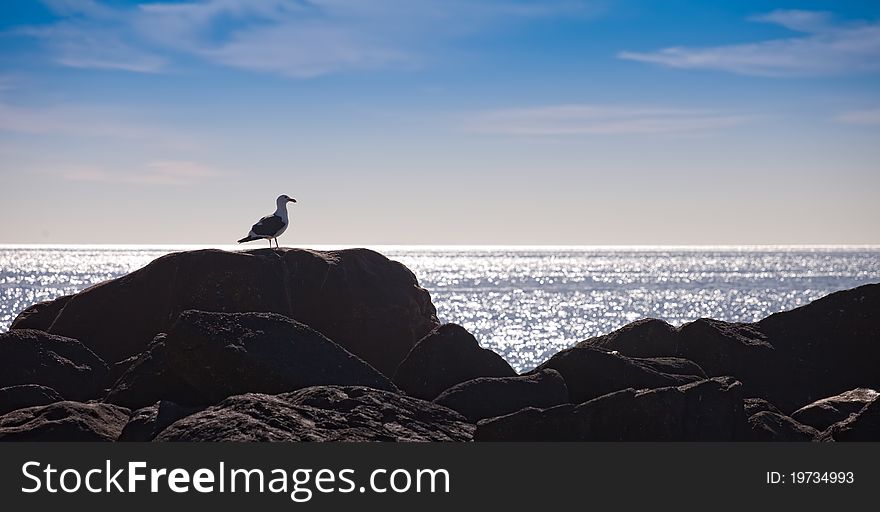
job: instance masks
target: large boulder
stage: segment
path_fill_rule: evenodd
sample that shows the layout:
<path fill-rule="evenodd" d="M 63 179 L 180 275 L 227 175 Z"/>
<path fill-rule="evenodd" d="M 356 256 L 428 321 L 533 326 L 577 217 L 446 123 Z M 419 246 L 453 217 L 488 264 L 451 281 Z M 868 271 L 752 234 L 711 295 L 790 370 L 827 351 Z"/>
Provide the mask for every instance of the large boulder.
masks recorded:
<path fill-rule="evenodd" d="M 844 420 L 833 425 L 822 434 L 826 440 L 845 441 L 875 442 L 880 441 L 880 400 L 875 400 L 864 406 L 858 413 L 852 414 Z"/>
<path fill-rule="evenodd" d="M 400 364 L 394 375 L 393 381 L 401 389 L 412 396 L 426 400 L 432 400 L 445 390 L 456 384 L 481 377 L 509 377 L 518 375 L 503 358 L 491 350 L 482 348 L 472 334 L 457 324 L 445 324 L 432 331 L 417 343 Z"/>
<path fill-rule="evenodd" d="M 164 429 L 180 419 L 205 409 L 201 406 L 185 406 L 167 401 L 159 401 L 152 405 L 132 412 L 130 419 L 121 432 L 118 441 L 141 442 L 151 441 Z"/>
<path fill-rule="evenodd" d="M 0 334 L 0 387 L 14 386 L 25 384 L 37 384 L 53 388 L 65 398 L 75 400 L 87 400 L 98 396 L 107 380 L 108 369 L 103 360 L 75 339 L 49 334 L 43 331 L 28 329 L 18 329 Z"/>
<path fill-rule="evenodd" d="M 469 441 L 472 437 L 474 426 L 457 413 L 441 406 L 403 395 L 364 387 L 319 386 L 277 395 L 248 394 L 231 397 L 217 405 L 179 420 L 166 428 L 156 437 L 157 441 L 428 441 Z"/>
<path fill-rule="evenodd" d="M 717 377 L 680 386 L 642 390 L 628 389 L 614 392 L 577 405 L 561 405 L 547 409 L 527 408 L 512 414 L 480 421 L 475 436 L 476 441 L 732 441 L 738 438 L 744 422 L 742 384 L 729 377 Z"/>
<path fill-rule="evenodd" d="M 546 369 L 529 375 L 510 377 L 483 377 L 460 383 L 442 392 L 433 402 L 461 413 L 470 421 L 475 423 L 482 419 L 508 414 L 527 407 L 548 408 L 568 402 L 569 396 L 565 381 L 556 370 Z"/>
<path fill-rule="evenodd" d="M 435 309 L 426 290 L 419 287 L 416 277 L 403 265 L 366 248 L 323 252 L 298 249 L 260 249 L 242 252 L 203 250 L 169 254 L 128 275 L 96 285 L 64 300 L 63 307 L 44 305 L 45 314 L 26 325 L 80 340 L 107 361 L 113 363 L 144 351 L 156 334 L 167 331 L 181 312 L 192 309 L 220 312 L 272 312 L 282 314 L 311 326 L 389 376 L 412 346 L 438 324 Z"/>
<path fill-rule="evenodd" d="M 160 398 L 185 403 L 199 403 L 198 397 L 203 397 L 200 403 L 213 404 L 229 396 L 251 392 L 272 394 L 292 391 L 310 386 L 331 384 L 367 386 L 379 389 L 397 391 L 388 378 L 359 358 L 308 326 L 281 315 L 270 313 L 217 313 L 198 311 L 187 311 L 180 314 L 163 342 L 167 367 L 164 382 L 171 382 L 174 377 L 182 380 L 196 395 L 175 396 L 171 393 Z M 134 374 L 138 367 L 127 373 Z"/>
<path fill-rule="evenodd" d="M 163 333 L 156 336 L 148 349 L 138 356 L 111 388 L 103 401 L 134 409 L 139 409 L 163 400 L 172 401 L 184 405 L 211 404 L 210 399 L 190 384 L 168 364 L 168 354 L 167 335 Z"/>
<path fill-rule="evenodd" d="M 876 400 L 880 393 L 874 390 L 865 388 L 858 388 L 834 396 L 822 399 L 807 405 L 792 413 L 791 417 L 803 424 L 809 425 L 821 431 L 840 421 L 847 419 L 849 415 L 860 411 L 868 404 Z"/>
<path fill-rule="evenodd" d="M 14 410 L 35 406 L 45 405 L 64 400 L 62 396 L 53 389 L 45 386 L 33 384 L 27 384 L 0 388 L 0 416 Z"/>
<path fill-rule="evenodd" d="M 587 346 L 576 346 L 557 353 L 550 359 L 537 367 L 535 371 L 550 369 L 558 371 L 566 381 L 571 403 L 581 403 L 612 392 L 628 388 L 654 388 L 676 386 L 705 379 L 706 375 L 700 367 L 692 362 L 678 358 L 635 358 Z"/>
<path fill-rule="evenodd" d="M 756 323 L 754 327 L 765 335 L 780 356 L 774 370 L 774 382 L 780 396 L 777 402 L 771 395 L 758 394 L 769 399 L 785 411 L 789 412 L 814 401 L 860 387 L 880 390 L 880 322 L 877 317 L 880 310 L 880 284 L 872 284 L 830 294 L 806 305 L 790 311 L 774 314 Z M 786 386 L 777 386 L 780 378 L 785 380 Z"/>
<path fill-rule="evenodd" d="M 731 323 L 707 319 L 701 319 L 676 328 L 657 320 L 645 320 L 633 323 L 613 333 L 583 341 L 578 345 L 614 350 L 631 357 L 680 357 L 696 362 L 709 376 L 732 375 L 742 381 L 746 395 L 764 397 L 788 414 L 805 404 L 858 387 L 880 389 L 880 342 L 880 324 L 877 320 L 877 313 L 880 309 L 880 283 L 831 294 L 800 308 L 772 315 L 756 323 Z M 782 378 L 786 386 L 778 385 Z"/>
<path fill-rule="evenodd" d="M 779 413 L 768 411 L 762 411 L 748 417 L 748 432 L 744 440 L 753 441 L 773 441 L 806 442 L 817 440 L 821 432 L 810 426 L 805 425 L 788 416 Z"/>
<path fill-rule="evenodd" d="M 110 404 L 63 401 L 47 405 L 15 410 L 0 417 L 0 441 L 115 441 L 129 419 L 129 410 Z"/>

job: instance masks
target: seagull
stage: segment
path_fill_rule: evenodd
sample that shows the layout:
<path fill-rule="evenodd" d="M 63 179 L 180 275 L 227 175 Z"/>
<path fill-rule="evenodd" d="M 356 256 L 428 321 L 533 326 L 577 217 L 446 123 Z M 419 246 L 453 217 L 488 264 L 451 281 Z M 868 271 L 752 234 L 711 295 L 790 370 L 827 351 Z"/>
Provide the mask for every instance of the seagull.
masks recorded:
<path fill-rule="evenodd" d="M 267 239 L 271 249 L 273 238 L 275 241 L 276 247 L 278 247 L 277 237 L 281 235 L 286 229 L 289 223 L 287 208 L 287 204 L 290 202 L 296 203 L 296 200 L 286 195 L 281 195 L 276 200 L 277 210 L 272 214 L 261 218 L 257 223 L 253 225 L 247 236 L 238 240 L 238 244 L 260 239 Z"/>

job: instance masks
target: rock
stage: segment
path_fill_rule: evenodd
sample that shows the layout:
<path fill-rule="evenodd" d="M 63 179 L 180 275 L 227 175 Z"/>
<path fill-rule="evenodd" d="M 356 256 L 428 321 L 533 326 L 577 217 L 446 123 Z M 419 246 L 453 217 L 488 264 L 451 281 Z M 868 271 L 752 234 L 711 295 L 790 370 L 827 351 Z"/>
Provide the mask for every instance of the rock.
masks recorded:
<path fill-rule="evenodd" d="M 510 377 L 483 377 L 456 384 L 439 395 L 433 402 L 461 413 L 470 421 L 475 423 L 481 419 L 504 415 L 514 412 L 526 407 L 548 408 L 568 402 L 568 392 L 565 381 L 556 370 L 547 369 L 529 375 Z"/>
<path fill-rule="evenodd" d="M 77 340 L 30 329 L 18 329 L 0 334 L 0 387 L 14 386 L 25 384 L 37 384 L 53 388 L 65 398 L 75 400 L 87 400 L 98 396 L 106 382 L 108 371 L 106 364 L 97 356 Z"/>
<path fill-rule="evenodd" d="M 772 315 L 755 324 L 756 329 L 766 335 L 780 357 L 772 373 L 773 383 L 780 397 L 778 401 L 769 394 L 757 394 L 771 400 L 784 411 L 789 412 L 814 401 L 860 387 L 880 390 L 880 322 L 877 315 L 880 310 L 880 284 L 871 284 L 831 294 L 796 309 Z M 781 376 L 786 382 L 785 386 L 777 385 Z"/>
<path fill-rule="evenodd" d="M 864 406 L 876 400 L 880 393 L 874 390 L 865 388 L 858 388 L 837 395 L 819 400 L 803 407 L 794 412 L 791 416 L 799 422 L 813 427 L 821 431 L 826 429 L 833 424 L 847 419 L 849 415 L 861 411 Z"/>
<path fill-rule="evenodd" d="M 850 441 L 873 442 L 880 441 L 880 400 L 874 400 L 866 405 L 857 413 L 852 414 L 846 419 L 833 425 L 823 433 L 823 437 L 832 439 L 835 441 Z"/>
<path fill-rule="evenodd" d="M 801 423 L 788 416 L 779 413 L 768 411 L 762 411 L 752 415 L 748 419 L 749 432 L 746 441 L 774 441 L 807 442 L 817 440 L 820 432 L 812 427 Z"/>
<path fill-rule="evenodd" d="M 168 365 L 168 355 L 167 338 L 165 334 L 160 334 L 154 340 L 147 351 L 138 356 L 123 375 L 117 380 L 103 401 L 133 409 L 140 409 L 160 401 L 172 401 L 182 405 L 209 404 L 213 403 L 204 394 L 198 391 Z"/>
<path fill-rule="evenodd" d="M 481 441 L 731 441 L 736 439 L 745 420 L 743 412 L 742 385 L 731 377 L 717 377 L 680 386 L 642 390 L 628 389 L 614 392 L 577 405 L 561 405 L 547 409 L 527 408 L 508 415 L 479 421 L 474 440 Z"/>
<path fill-rule="evenodd" d="M 17 329 L 34 329 L 47 331 L 58 314 L 63 308 L 72 295 L 66 295 L 53 300 L 36 303 L 30 306 L 16 316 L 10 326 L 10 330 Z"/>
<path fill-rule="evenodd" d="M 415 276 L 403 265 L 365 248 L 324 252 L 283 248 L 234 252 L 203 250 L 169 254 L 130 274 L 89 288 L 69 298 L 53 319 L 48 310 L 40 322 L 33 322 L 31 326 L 80 340 L 107 361 L 113 363 L 143 352 L 157 333 L 167 332 L 180 313 L 191 309 L 220 312 L 270 312 L 279 313 L 307 324 L 389 375 L 416 342 L 438 325 L 435 309 L 426 290 L 419 287 Z"/>
<path fill-rule="evenodd" d="M 441 406 L 399 394 L 363 387 L 320 386 L 277 395 L 248 394 L 231 397 L 217 405 L 177 421 L 165 429 L 156 437 L 157 441 L 428 441 L 469 441 L 472 437 L 474 426 L 457 413 Z"/>
<path fill-rule="evenodd" d="M 129 410 L 110 404 L 63 401 L 47 405 L 15 410 L 0 417 L 0 441 L 62 441 L 66 442 L 81 441 L 115 441 L 129 420 Z"/>
<path fill-rule="evenodd" d="M 167 401 L 160 401 L 150 406 L 139 409 L 131 413 L 131 417 L 119 436 L 118 441 L 146 442 L 151 441 L 164 429 L 178 420 L 200 411 L 206 407 L 194 406 L 183 406 Z"/>
<path fill-rule="evenodd" d="M 45 386 L 33 384 L 25 384 L 0 388 L 0 416 L 14 410 L 35 406 L 45 405 L 64 400 L 54 389 Z"/>
<path fill-rule="evenodd" d="M 744 410 L 747 417 L 751 417 L 753 415 L 763 411 L 771 412 L 777 414 L 783 414 L 772 403 L 760 398 L 746 398 L 744 401 Z"/>
<path fill-rule="evenodd" d="M 677 358 L 634 358 L 587 346 L 579 346 L 560 351 L 550 359 L 537 367 L 535 371 L 554 369 L 562 375 L 567 385 L 571 403 L 581 403 L 612 392 L 628 388 L 654 388 L 676 386 L 705 379 L 706 375 L 700 367 L 689 361 Z"/>
<path fill-rule="evenodd" d="M 251 392 L 276 394 L 318 385 L 345 385 L 364 386 L 391 391 L 398 391 L 389 379 L 362 360 L 308 326 L 281 315 L 269 313 L 211 313 L 199 311 L 187 311 L 180 314 L 166 337 L 168 365 L 173 372 L 212 404 L 230 396 Z"/>
<path fill-rule="evenodd" d="M 398 387 L 413 397 L 429 400 L 436 398 L 440 393 L 456 384 L 481 377 L 510 377 L 518 375 L 502 357 L 490 350 L 481 348 L 475 338 L 464 328 L 455 324 L 445 324 L 432 331 L 416 344 L 397 368 L 393 380 Z"/>
<path fill-rule="evenodd" d="M 618 351 L 630 357 L 681 357 L 695 362 L 709 375 L 733 375 L 742 381 L 747 396 L 759 396 L 768 400 L 788 414 L 805 404 L 858 387 L 880 389 L 880 342 L 880 323 L 876 320 L 880 305 L 880 283 L 831 294 L 800 308 L 772 315 L 754 324 L 732 323 L 703 319 L 675 328 L 658 320 L 645 320 L 631 324 L 613 333 L 581 342 L 576 346 L 589 346 Z M 782 378 L 787 385 L 778 385 Z"/>

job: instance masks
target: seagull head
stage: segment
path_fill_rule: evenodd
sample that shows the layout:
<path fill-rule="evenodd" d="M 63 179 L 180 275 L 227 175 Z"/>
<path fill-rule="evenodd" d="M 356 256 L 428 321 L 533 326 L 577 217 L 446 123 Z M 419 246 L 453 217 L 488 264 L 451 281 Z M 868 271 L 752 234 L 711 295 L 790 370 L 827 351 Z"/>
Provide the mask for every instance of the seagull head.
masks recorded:
<path fill-rule="evenodd" d="M 292 198 L 289 196 L 285 194 L 286 195 L 282 195 L 277 198 L 276 203 L 279 207 L 285 205 L 289 202 L 297 203 L 296 199 Z"/>

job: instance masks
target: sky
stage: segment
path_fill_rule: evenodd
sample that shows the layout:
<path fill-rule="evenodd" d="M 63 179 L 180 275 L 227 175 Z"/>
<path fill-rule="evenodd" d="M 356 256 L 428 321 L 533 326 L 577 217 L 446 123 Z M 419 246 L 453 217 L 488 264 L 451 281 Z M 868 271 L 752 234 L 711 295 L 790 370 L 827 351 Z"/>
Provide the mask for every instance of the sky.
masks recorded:
<path fill-rule="evenodd" d="M 878 244 L 880 234 L 880 1 L 748 1 L 482 0 L 200 0 L 196 1 L 6 0 L 0 6 L 0 243 L 215 244 L 235 242 L 262 216 L 271 213 L 280 193 L 297 198 L 283 244 L 561 244 Z"/>

